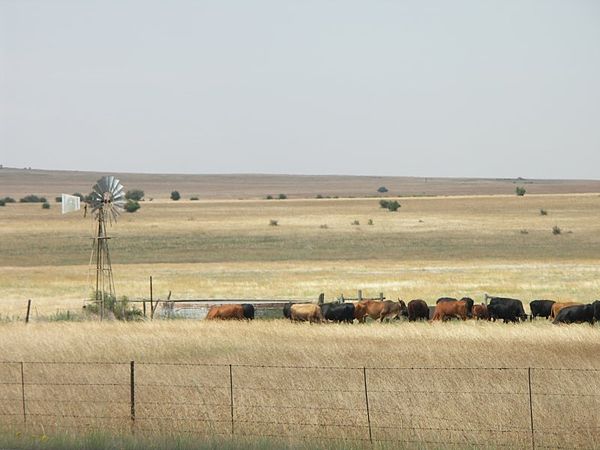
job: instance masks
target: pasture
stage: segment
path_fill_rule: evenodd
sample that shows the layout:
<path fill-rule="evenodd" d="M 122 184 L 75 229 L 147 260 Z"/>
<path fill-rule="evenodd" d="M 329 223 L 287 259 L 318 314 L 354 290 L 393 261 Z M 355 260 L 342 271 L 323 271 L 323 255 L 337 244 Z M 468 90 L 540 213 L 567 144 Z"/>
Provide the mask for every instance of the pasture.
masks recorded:
<path fill-rule="evenodd" d="M 228 420 L 228 411 L 202 411 L 190 414 L 172 407 L 190 396 L 175 385 L 189 383 L 200 392 L 198 400 L 213 398 L 196 385 L 226 382 L 225 368 L 234 364 L 233 375 L 252 381 L 254 390 L 243 397 L 244 383 L 233 385 L 234 401 L 287 402 L 282 390 L 291 386 L 300 390 L 321 388 L 361 390 L 360 372 L 347 377 L 317 367 L 366 368 L 374 402 L 381 408 L 400 410 L 410 404 L 411 419 L 398 416 L 404 427 L 426 428 L 414 438 L 454 447 L 472 442 L 530 447 L 525 369 L 599 369 L 600 328 L 587 325 L 555 326 L 543 320 L 515 325 L 476 322 L 327 325 L 294 324 L 281 320 L 246 323 L 212 323 L 178 320 L 137 323 L 53 322 L 67 310 L 78 314 L 90 291 L 88 272 L 93 222 L 79 213 L 62 216 L 57 203 L 46 211 L 37 204 L 9 204 L 0 210 L 0 361 L 25 363 L 25 383 L 53 384 L 70 376 L 85 383 L 97 384 L 112 376 L 127 381 L 129 360 L 138 364 L 142 384 L 158 385 L 142 388 L 140 400 L 163 406 L 162 411 L 145 411 L 189 420 L 201 413 L 215 421 Z M 470 296 L 481 303 L 484 293 L 530 300 L 546 299 L 590 302 L 600 297 L 600 198 L 599 194 L 554 194 L 399 198 L 402 207 L 395 214 L 379 207 L 377 198 L 261 200 L 213 199 L 174 202 L 156 197 L 134 214 L 124 214 L 109 232 L 117 296 L 148 297 L 148 276 L 154 276 L 154 297 L 165 298 L 170 290 L 173 298 L 244 298 L 315 299 L 323 291 L 327 301 L 339 296 L 354 297 L 358 288 L 368 297 L 383 291 L 388 299 L 422 298 L 432 305 L 439 296 Z M 600 385 L 597 371 L 570 377 L 539 372 L 532 379 L 534 419 L 550 423 L 562 415 L 587 429 L 583 436 L 554 435 L 543 427 L 535 434 L 539 447 L 575 444 L 586 447 L 600 424 L 595 413 Z M 106 410 L 89 409 L 108 395 L 100 388 L 87 388 L 69 393 L 59 387 L 31 392 L 26 409 L 31 415 L 62 411 L 55 424 L 59 429 L 74 423 L 67 418 L 77 403 L 84 415 L 121 414 L 129 399 L 115 398 L 115 404 Z M 277 419 L 288 424 L 294 422 L 318 426 L 319 420 L 359 423 L 365 438 L 362 408 L 350 415 L 328 410 L 327 416 L 305 416 L 291 408 L 277 410 Z M 89 364 L 71 370 L 34 367 L 41 362 L 89 362 L 120 363 L 114 373 Z M 433 413 L 443 407 L 443 415 L 460 417 L 464 430 L 487 429 L 473 433 L 434 430 L 445 427 Z M 333 396 L 315 394 L 299 406 L 327 407 L 345 394 L 335 392 Z M 382 439 L 385 428 L 397 425 L 391 412 L 373 418 L 374 433 Z M 166 369 L 148 369 L 152 363 L 218 365 L 216 369 Z M 259 428 L 265 435 L 294 434 L 297 427 L 265 424 Z M 261 421 L 264 416 L 235 409 L 236 421 Z M 468 371 L 444 380 L 434 371 L 446 367 Z M 290 366 L 279 376 L 246 366 Z M 27 298 L 33 299 L 32 324 L 22 324 Z M 39 433 L 41 421 L 29 418 L 30 431 Z M 560 380 L 546 398 L 546 384 L 560 376 Z M 1 370 L 6 378 L 19 375 L 12 366 Z M 26 186 L 30 193 L 61 193 Z M 427 397 L 409 390 L 438 391 Z M 179 429 L 161 422 L 158 431 Z M 420 369 L 415 373 L 401 372 L 407 366 Z M 516 391 L 505 398 L 492 392 L 505 392 Z M 65 401 L 60 410 L 51 401 Z M 384 373 L 381 368 L 393 368 L 397 372 Z M 560 227 L 561 234 L 551 233 L 554 226 Z"/>

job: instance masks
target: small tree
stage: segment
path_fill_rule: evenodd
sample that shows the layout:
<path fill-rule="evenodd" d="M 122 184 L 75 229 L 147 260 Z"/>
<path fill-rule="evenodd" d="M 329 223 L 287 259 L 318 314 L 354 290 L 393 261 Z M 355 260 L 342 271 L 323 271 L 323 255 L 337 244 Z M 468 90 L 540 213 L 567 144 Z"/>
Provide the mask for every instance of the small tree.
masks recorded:
<path fill-rule="evenodd" d="M 5 203 L 14 203 L 16 202 L 14 198 L 10 197 L 6 197 L 3 199 Z"/>
<path fill-rule="evenodd" d="M 139 201 L 143 200 L 145 194 L 143 190 L 138 189 L 134 189 L 132 190 L 128 190 L 125 196 L 126 200 L 131 200 L 139 202 Z"/>
<path fill-rule="evenodd" d="M 50 209 L 50 204 L 48 202 L 44 202 L 42 205 L 42 208 L 45 209 Z"/>
<path fill-rule="evenodd" d="M 287 199 L 287 195 L 285 194 L 279 194 L 278 198 L 281 199 Z"/>
<path fill-rule="evenodd" d="M 140 207 L 140 206 L 139 202 L 131 199 L 128 199 L 128 200 L 124 207 L 125 211 L 132 213 L 136 212 Z"/>
<path fill-rule="evenodd" d="M 396 200 L 389 202 L 388 207 L 387 205 L 388 210 L 392 212 L 396 212 L 401 206 L 399 202 Z"/>
<path fill-rule="evenodd" d="M 524 196 L 526 192 L 526 190 L 525 188 L 521 186 L 517 186 L 515 190 L 517 196 Z"/>
<path fill-rule="evenodd" d="M 0 207 L 2 207 L 6 205 L 6 201 L 4 199 L 0 199 Z"/>
<path fill-rule="evenodd" d="M 171 200 L 178 201 L 181 197 L 179 192 L 177 191 L 172 191 L 170 196 Z"/>
<path fill-rule="evenodd" d="M 384 186 L 382 186 L 377 189 L 377 192 L 382 193 L 387 193 L 388 191 L 388 189 Z"/>
<path fill-rule="evenodd" d="M 380 202 L 379 203 L 381 208 L 387 209 L 389 205 L 390 201 L 388 200 L 380 200 Z"/>
<path fill-rule="evenodd" d="M 268 194 L 265 198 L 268 200 L 272 200 L 273 198 L 273 196 L 269 194 L 269 196 Z"/>

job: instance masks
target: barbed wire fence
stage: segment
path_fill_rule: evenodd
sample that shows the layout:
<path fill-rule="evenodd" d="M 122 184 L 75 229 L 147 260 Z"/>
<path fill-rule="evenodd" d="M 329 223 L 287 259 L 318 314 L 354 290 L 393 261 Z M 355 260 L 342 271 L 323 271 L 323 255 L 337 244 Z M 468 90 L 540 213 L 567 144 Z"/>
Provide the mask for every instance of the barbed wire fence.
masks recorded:
<path fill-rule="evenodd" d="M 74 362 L 0 361 L 0 421 L 3 427 L 23 427 L 30 432 L 72 432 L 94 430 L 123 433 L 245 438 L 270 438 L 279 440 L 350 441 L 358 444 L 385 443 L 396 446 L 437 447 L 587 448 L 600 445 L 600 370 L 584 369 L 445 367 L 359 367 L 127 362 Z"/>

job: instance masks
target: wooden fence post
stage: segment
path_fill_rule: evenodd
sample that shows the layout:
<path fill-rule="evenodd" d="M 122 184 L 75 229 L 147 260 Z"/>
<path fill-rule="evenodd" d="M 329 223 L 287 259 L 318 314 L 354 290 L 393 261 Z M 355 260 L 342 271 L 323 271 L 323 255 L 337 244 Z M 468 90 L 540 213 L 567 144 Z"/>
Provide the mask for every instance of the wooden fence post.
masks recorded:
<path fill-rule="evenodd" d="M 132 432 L 134 431 L 135 419 L 135 363 L 132 359 L 130 362 L 130 406 L 131 422 Z"/>
<path fill-rule="evenodd" d="M 358 290 L 357 297 L 359 302 L 360 301 L 362 300 L 362 290 Z"/>
<path fill-rule="evenodd" d="M 234 405 L 233 386 L 232 367 L 231 363 L 229 366 L 229 370 L 230 392 L 230 403 L 231 425 L 231 434 L 233 437 L 234 433 Z"/>
<path fill-rule="evenodd" d="M 383 292 L 380 292 L 379 295 L 381 301 L 383 301 L 385 297 L 384 296 Z"/>
<path fill-rule="evenodd" d="M 29 299 L 28 302 L 27 307 L 27 311 L 25 321 L 26 325 L 29 321 L 30 315 L 31 303 L 31 299 Z"/>
<path fill-rule="evenodd" d="M 532 398 L 531 375 L 531 367 L 529 367 L 528 370 L 528 382 L 529 404 L 530 417 L 531 439 L 531 443 L 532 449 L 535 449 L 535 437 L 534 420 L 532 404 Z"/>
<path fill-rule="evenodd" d="M 25 393 L 24 372 L 24 362 L 20 362 L 21 376 L 22 397 L 23 422 L 26 427 L 27 421 L 26 408 L 25 397 Z"/>
<path fill-rule="evenodd" d="M 366 372 L 366 367 L 363 367 L 364 390 L 365 394 L 366 410 L 368 423 L 369 439 L 371 443 L 373 443 L 372 434 L 371 422 L 370 417 L 369 401 L 368 394 L 368 390 Z"/>
<path fill-rule="evenodd" d="M 150 305 L 151 315 L 151 319 L 153 319 L 153 314 L 154 310 L 153 303 L 153 279 L 151 275 L 150 277 Z"/>

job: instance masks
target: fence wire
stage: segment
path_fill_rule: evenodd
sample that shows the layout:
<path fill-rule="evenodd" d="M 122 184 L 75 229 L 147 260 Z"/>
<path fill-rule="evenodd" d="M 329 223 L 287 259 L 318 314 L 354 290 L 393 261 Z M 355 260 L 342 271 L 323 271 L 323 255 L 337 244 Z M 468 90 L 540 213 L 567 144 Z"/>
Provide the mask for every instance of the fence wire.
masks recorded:
<path fill-rule="evenodd" d="M 126 431 L 145 434 L 194 434 L 208 436 L 249 437 L 307 441 L 408 444 L 426 447 L 449 447 L 588 448 L 600 445 L 600 373 L 598 369 L 511 368 L 507 367 L 361 367 L 205 364 L 148 362 L 5 361 L 0 363 L 0 425 L 20 425 L 32 430 L 53 429 L 68 432 L 100 429 Z"/>

